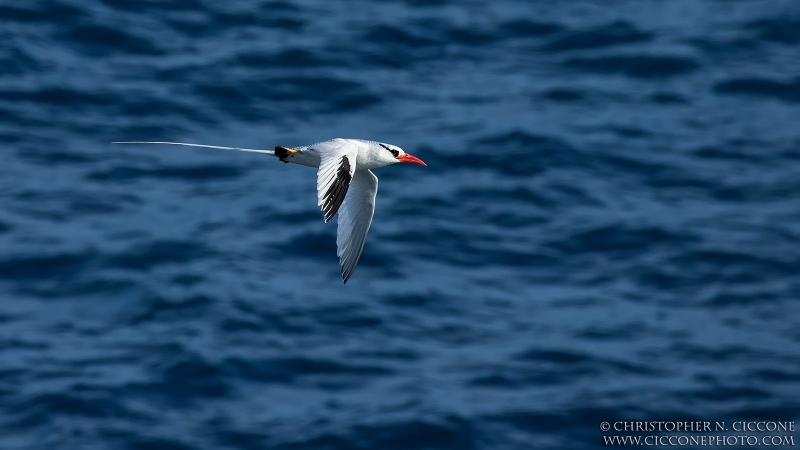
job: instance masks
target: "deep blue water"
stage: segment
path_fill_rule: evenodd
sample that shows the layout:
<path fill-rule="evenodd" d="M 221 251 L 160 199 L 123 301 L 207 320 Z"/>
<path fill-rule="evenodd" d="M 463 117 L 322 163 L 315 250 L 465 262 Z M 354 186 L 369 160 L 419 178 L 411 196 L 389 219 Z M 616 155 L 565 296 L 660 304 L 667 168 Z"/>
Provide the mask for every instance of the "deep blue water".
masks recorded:
<path fill-rule="evenodd" d="M 0 0 L 0 449 L 506 449 L 603 447 L 598 424 L 605 420 L 800 420 L 800 4 L 794 1 L 424 1 Z M 116 140 L 171 140 L 260 148 L 303 145 L 335 137 L 367 138 L 395 144 L 424 159 L 429 167 L 401 165 L 381 169 L 376 214 L 362 260 L 348 284 L 342 286 L 335 250 L 335 223 L 324 224 L 316 202 L 314 171 L 260 155 L 176 147 L 111 146 Z"/>

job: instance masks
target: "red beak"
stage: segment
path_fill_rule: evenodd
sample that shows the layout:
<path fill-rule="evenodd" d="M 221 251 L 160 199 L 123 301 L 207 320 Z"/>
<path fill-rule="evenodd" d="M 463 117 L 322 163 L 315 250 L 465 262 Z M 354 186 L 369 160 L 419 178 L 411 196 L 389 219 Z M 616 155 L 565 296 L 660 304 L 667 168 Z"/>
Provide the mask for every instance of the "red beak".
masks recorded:
<path fill-rule="evenodd" d="M 399 161 L 406 163 L 410 163 L 417 164 L 425 166 L 428 166 L 423 161 L 416 157 L 407 153 L 396 157 Z"/>

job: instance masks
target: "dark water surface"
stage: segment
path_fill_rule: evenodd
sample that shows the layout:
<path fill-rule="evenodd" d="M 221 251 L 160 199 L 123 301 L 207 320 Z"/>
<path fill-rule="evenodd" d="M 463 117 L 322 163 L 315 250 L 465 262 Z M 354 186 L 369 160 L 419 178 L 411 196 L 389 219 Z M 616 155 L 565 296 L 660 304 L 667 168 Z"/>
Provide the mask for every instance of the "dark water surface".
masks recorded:
<path fill-rule="evenodd" d="M 0 0 L 0 449 L 510 449 L 603 447 L 598 424 L 605 420 L 800 420 L 800 4 L 794 1 L 422 1 Z M 176 147 L 111 146 L 115 140 L 172 140 L 263 148 L 308 144 L 338 136 L 374 139 L 398 145 L 428 162 L 428 167 L 401 165 L 381 169 L 377 211 L 361 263 L 343 287 L 335 252 L 335 224 L 324 224 L 316 204 L 314 171 L 258 155 Z"/>

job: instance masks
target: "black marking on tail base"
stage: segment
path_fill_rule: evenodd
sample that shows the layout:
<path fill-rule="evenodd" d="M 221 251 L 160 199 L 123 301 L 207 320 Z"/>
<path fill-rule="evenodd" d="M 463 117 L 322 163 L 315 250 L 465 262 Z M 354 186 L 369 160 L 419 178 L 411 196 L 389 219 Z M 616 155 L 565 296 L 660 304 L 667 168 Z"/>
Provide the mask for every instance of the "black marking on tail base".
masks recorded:
<path fill-rule="evenodd" d="M 288 158 L 294 155 L 297 151 L 284 146 L 276 146 L 274 150 L 276 155 L 281 161 L 285 163 L 289 163 Z"/>

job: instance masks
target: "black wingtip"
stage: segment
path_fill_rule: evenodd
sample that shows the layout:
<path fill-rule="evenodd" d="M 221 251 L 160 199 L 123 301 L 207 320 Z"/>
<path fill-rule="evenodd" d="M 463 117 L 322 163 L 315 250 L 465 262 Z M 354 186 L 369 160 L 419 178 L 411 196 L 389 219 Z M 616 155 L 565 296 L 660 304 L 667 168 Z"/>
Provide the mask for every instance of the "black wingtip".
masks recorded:
<path fill-rule="evenodd" d="M 353 270 L 345 271 L 345 269 L 343 266 L 342 268 L 341 275 L 342 273 L 343 284 L 346 284 L 347 282 L 350 278 L 353 272 Z"/>

